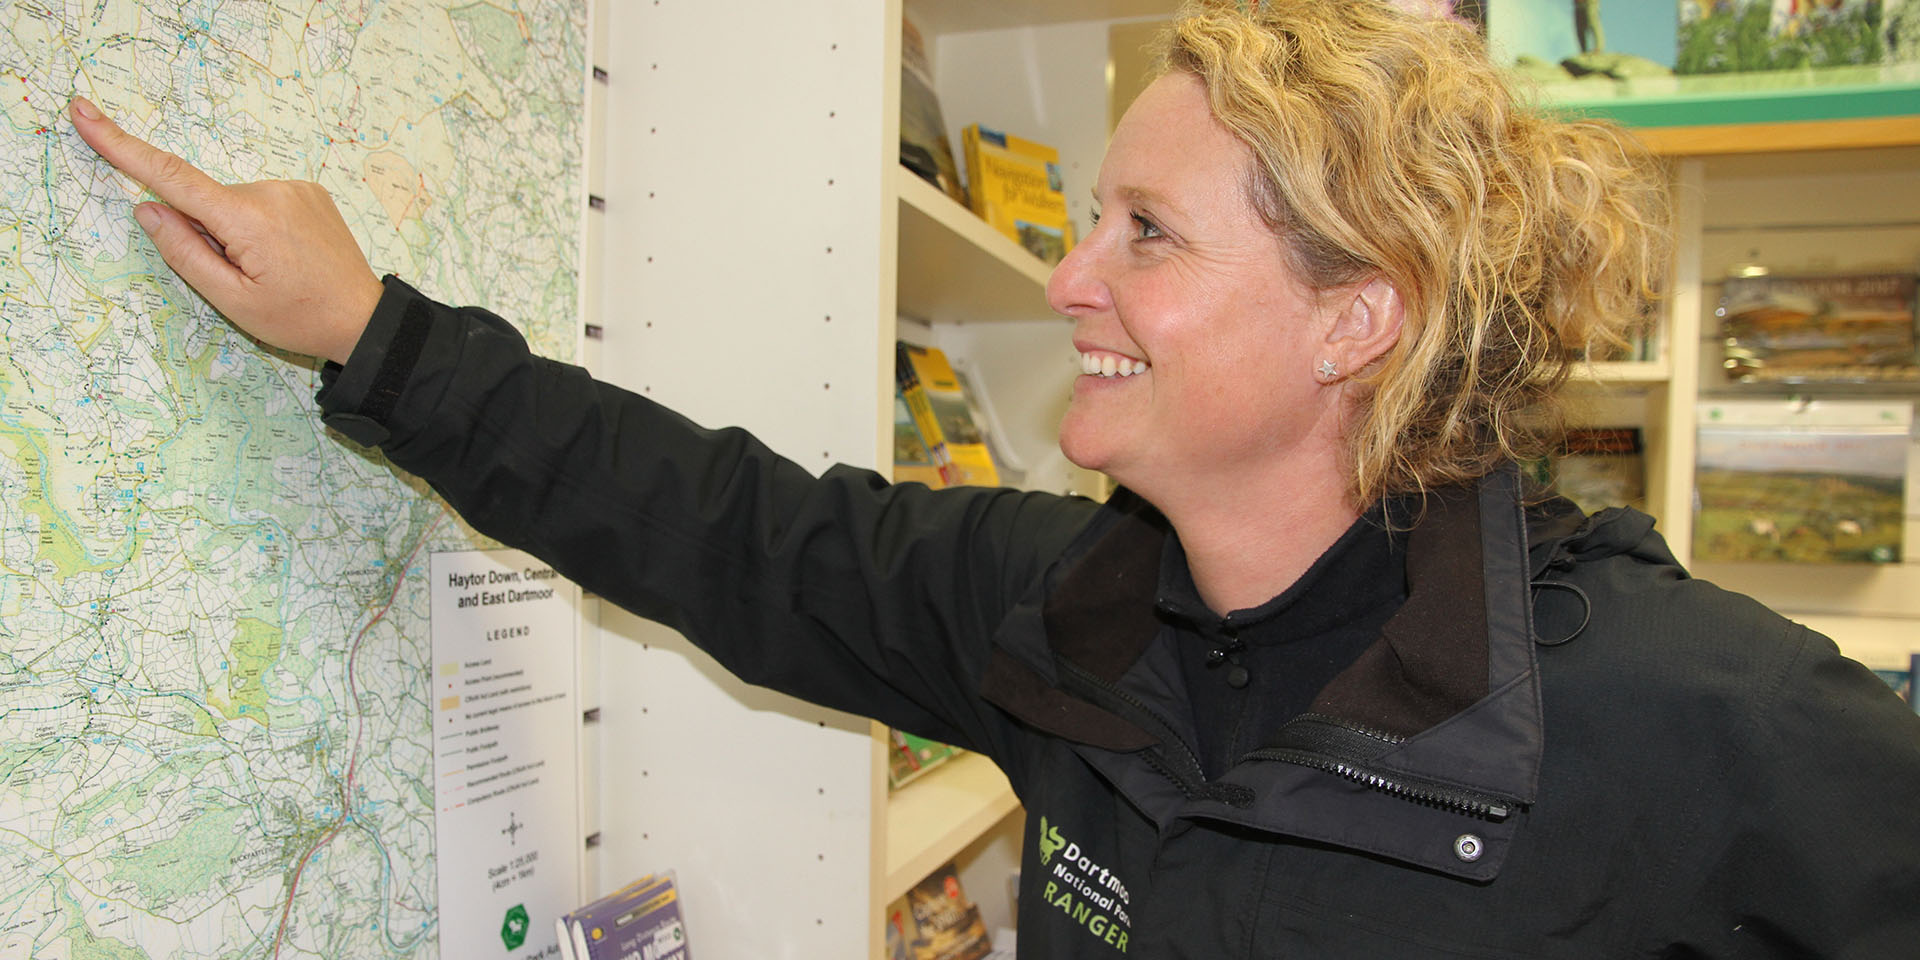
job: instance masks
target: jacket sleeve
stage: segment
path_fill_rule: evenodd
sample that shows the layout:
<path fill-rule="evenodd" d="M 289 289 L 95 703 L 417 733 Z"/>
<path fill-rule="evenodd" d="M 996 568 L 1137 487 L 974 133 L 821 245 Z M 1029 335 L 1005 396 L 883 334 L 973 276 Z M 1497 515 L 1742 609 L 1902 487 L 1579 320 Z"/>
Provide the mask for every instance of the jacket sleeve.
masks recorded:
<path fill-rule="evenodd" d="M 1000 489 L 930 490 L 919 484 L 890 485 L 873 472 L 836 466 L 818 479 L 739 429 L 706 430 L 643 397 L 594 380 L 582 369 L 534 356 L 511 326 L 483 309 L 446 307 L 388 277 L 387 292 L 347 366 L 324 370 L 320 402 L 327 423 L 354 441 L 379 447 L 394 464 L 426 481 L 479 532 L 551 562 L 561 574 L 616 605 L 679 630 L 743 680 L 996 755 L 1006 727 L 976 695 L 996 624 L 1098 508 L 1091 501 Z"/>
<path fill-rule="evenodd" d="M 1699 955 L 1715 957 L 1815 957 L 1839 960 L 1920 956 L 1920 718 L 1868 669 L 1842 656 L 1830 639 L 1792 624 L 1799 641 L 1795 655 L 1779 670 L 1773 696 L 1761 702 L 1751 728 L 1751 747 L 1730 770 L 1721 796 L 1733 798 L 1721 817 L 1705 821 L 1716 832 L 1703 846 L 1718 853 L 1702 866 L 1694 896 L 1678 898 L 1672 906 L 1691 920 L 1691 940 Z"/>

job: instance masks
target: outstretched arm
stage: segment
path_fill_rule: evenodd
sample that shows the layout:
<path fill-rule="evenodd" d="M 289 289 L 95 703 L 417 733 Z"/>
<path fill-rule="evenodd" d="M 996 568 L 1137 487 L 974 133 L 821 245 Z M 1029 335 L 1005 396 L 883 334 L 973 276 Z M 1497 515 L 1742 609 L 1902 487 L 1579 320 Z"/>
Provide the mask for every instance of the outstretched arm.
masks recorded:
<path fill-rule="evenodd" d="M 94 150 L 128 176 L 148 187 L 163 201 L 137 204 L 134 216 L 155 243 L 165 262 L 219 311 L 248 334 L 281 349 L 345 363 L 380 298 L 383 289 L 326 190 L 311 182 L 269 181 L 230 186 L 219 183 L 178 156 L 159 149 L 123 131 L 87 99 L 75 97 L 68 111 L 78 133 Z"/>

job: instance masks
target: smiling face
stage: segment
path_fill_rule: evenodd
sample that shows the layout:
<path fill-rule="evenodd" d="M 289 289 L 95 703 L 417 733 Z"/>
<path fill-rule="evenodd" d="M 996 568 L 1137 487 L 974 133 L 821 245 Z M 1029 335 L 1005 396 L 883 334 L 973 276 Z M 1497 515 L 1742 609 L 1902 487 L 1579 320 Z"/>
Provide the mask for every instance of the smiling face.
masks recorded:
<path fill-rule="evenodd" d="M 1075 320 L 1074 339 L 1083 367 L 1061 429 L 1061 448 L 1076 465 L 1103 471 L 1158 503 L 1162 494 L 1284 476 L 1302 455 L 1325 458 L 1328 469 L 1338 448 L 1334 396 L 1314 373 L 1328 354 L 1330 318 L 1292 268 L 1285 243 L 1257 216 L 1247 198 L 1250 150 L 1212 117 L 1201 81 L 1177 72 L 1158 80 L 1142 93 L 1115 130 L 1094 194 L 1100 213 L 1095 227 L 1055 270 L 1047 290 L 1052 309 Z"/>

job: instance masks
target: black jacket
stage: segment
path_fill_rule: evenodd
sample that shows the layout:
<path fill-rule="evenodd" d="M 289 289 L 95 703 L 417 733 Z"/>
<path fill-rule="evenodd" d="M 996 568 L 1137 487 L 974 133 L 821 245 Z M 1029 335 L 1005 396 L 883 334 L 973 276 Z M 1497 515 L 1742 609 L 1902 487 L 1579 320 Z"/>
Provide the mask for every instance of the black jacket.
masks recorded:
<path fill-rule="evenodd" d="M 1434 497 L 1407 542 L 1407 600 L 1370 647 L 1269 743 L 1210 780 L 1193 757 L 1190 713 L 1152 600 L 1167 524 L 1148 504 L 1123 492 L 1107 504 L 1009 490 L 931 490 L 838 466 L 817 479 L 738 430 L 709 431 L 571 367 L 531 357 L 508 325 L 482 310 L 444 308 L 394 281 L 348 366 L 326 370 L 326 422 L 427 480 L 480 531 L 541 556 L 590 591 L 683 632 L 744 679 L 981 751 L 1004 767 L 1029 814 L 1019 909 L 1022 957 L 1520 957 L 1920 957 L 1920 719 L 1829 641 L 1742 598 L 1686 576 L 1641 513 L 1614 509 L 1587 518 L 1562 500 L 1525 508 L 1512 470 Z"/>

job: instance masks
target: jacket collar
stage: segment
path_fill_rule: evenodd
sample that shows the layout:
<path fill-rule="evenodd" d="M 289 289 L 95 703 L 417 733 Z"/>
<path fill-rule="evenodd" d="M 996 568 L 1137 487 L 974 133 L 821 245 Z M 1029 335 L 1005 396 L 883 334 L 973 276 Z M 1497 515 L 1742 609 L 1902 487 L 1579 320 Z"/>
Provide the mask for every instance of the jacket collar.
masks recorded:
<path fill-rule="evenodd" d="M 1002 629 L 981 690 L 984 697 L 1025 722 L 1069 741 L 1139 808 L 1166 826 L 1183 817 L 1203 817 L 1352 846 L 1481 880 L 1495 874 L 1519 815 L 1535 798 L 1542 739 L 1531 613 L 1528 546 L 1517 472 L 1509 466 L 1471 485 L 1432 494 L 1408 539 L 1408 599 L 1362 656 L 1324 689 L 1307 715 L 1287 725 L 1275 741 L 1210 784 L 1200 780 L 1196 763 L 1184 778 L 1179 755 L 1189 753 L 1176 715 L 1150 706 L 1167 700 L 1171 675 L 1154 642 L 1161 632 L 1153 607 L 1159 559 L 1169 532 L 1165 519 L 1141 499 L 1123 492 L 1049 572 L 1041 594 L 1022 606 Z M 1439 809 L 1422 798 L 1439 795 L 1481 798 L 1477 813 Z M 1480 849 L 1464 860 L 1452 847 L 1463 821 L 1473 821 Z M 1367 831 L 1368 821 L 1414 827 L 1415 841 Z M 1386 795 L 1368 782 L 1418 786 Z"/>

